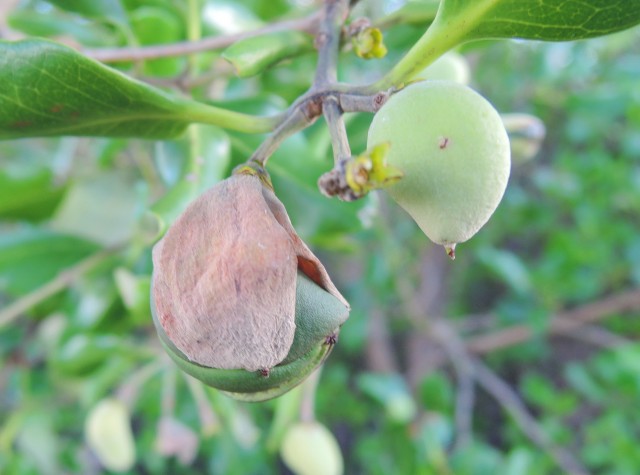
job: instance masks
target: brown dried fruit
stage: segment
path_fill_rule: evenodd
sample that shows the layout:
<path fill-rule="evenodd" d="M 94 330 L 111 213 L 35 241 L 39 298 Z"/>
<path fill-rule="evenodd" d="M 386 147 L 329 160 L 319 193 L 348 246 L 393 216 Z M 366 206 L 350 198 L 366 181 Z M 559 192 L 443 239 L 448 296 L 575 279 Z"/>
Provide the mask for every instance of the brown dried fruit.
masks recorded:
<path fill-rule="evenodd" d="M 153 249 L 154 274 L 152 292 L 152 303 L 158 320 L 168 339 L 191 361 L 208 368 L 258 370 L 272 368 L 285 359 L 293 342 L 295 330 L 296 282 L 298 269 L 345 306 L 345 320 L 349 305 L 332 283 L 323 265 L 297 235 L 282 204 L 256 174 L 237 174 L 219 183 L 202 195 L 188 207 Z"/>

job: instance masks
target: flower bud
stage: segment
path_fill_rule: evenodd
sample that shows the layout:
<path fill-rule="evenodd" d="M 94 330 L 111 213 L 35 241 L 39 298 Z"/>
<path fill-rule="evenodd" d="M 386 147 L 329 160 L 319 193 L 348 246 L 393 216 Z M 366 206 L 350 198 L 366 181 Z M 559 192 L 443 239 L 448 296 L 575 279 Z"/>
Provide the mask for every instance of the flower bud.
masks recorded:
<path fill-rule="evenodd" d="M 337 332 L 348 316 L 349 305 L 332 283 L 323 265 L 297 235 L 282 204 L 273 193 L 267 178 L 258 176 L 254 170 L 246 168 L 241 172 L 219 183 L 195 200 L 183 213 L 153 249 L 154 272 L 152 286 L 151 308 L 158 332 L 171 357 L 182 369 L 208 384 L 247 400 L 260 400 L 277 396 L 299 383 L 324 359 L 333 345 L 324 342 Z"/>

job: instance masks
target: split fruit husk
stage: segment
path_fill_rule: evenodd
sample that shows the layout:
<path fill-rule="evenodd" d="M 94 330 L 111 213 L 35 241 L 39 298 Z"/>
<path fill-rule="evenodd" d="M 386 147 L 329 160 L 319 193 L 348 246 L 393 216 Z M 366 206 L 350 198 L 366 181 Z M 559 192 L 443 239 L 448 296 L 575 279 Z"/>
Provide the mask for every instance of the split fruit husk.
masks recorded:
<path fill-rule="evenodd" d="M 325 268 L 294 231 L 283 204 L 276 198 L 267 178 L 249 170 L 232 176 L 211 188 L 190 205 L 153 249 L 154 270 L 151 297 L 152 314 L 160 339 L 174 362 L 188 374 L 239 399 L 250 401 L 266 400 L 284 393 L 304 380 L 326 357 L 331 350 L 340 327 L 348 317 L 349 305 L 331 281 Z"/>

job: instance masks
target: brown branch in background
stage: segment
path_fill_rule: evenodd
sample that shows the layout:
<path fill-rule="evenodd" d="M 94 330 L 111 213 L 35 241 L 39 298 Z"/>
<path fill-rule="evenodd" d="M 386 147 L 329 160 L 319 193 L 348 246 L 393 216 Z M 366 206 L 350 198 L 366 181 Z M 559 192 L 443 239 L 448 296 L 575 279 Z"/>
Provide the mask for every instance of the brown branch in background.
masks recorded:
<path fill-rule="evenodd" d="M 380 308 L 373 308 L 369 314 L 366 343 L 366 361 L 369 369 L 376 372 L 389 373 L 397 373 L 399 367 L 394 349 L 391 341 L 391 337 L 388 325 L 387 316 Z"/>
<path fill-rule="evenodd" d="M 475 400 L 475 386 L 472 361 L 460 337 L 455 330 L 441 319 L 430 324 L 430 335 L 436 338 L 445 351 L 454 368 L 457 382 L 455 417 L 456 436 L 453 451 L 463 448 L 471 441 L 472 435 L 473 412 Z"/>
<path fill-rule="evenodd" d="M 398 281 L 398 285 L 402 300 L 406 306 L 405 312 L 411 319 L 413 325 L 418 331 L 412 332 L 408 337 L 406 347 L 407 368 L 406 372 L 409 385 L 415 389 L 424 376 L 446 361 L 446 356 L 439 345 L 435 344 L 429 334 L 430 330 L 429 325 L 431 321 L 444 313 L 447 297 L 447 277 L 451 268 L 449 259 L 439 246 L 430 246 L 422 254 L 420 260 L 420 285 L 418 289 L 409 282 L 405 283 Z M 405 281 L 408 276 L 404 273 Z M 435 366 L 434 362 L 439 362 Z"/>
<path fill-rule="evenodd" d="M 576 330 L 566 334 L 566 337 L 581 341 L 601 348 L 607 349 L 629 344 L 631 340 L 611 332 L 601 327 L 593 325 L 584 325 L 584 326 Z"/>
<path fill-rule="evenodd" d="M 307 17 L 291 20 L 280 21 L 255 30 L 222 36 L 209 37 L 193 42 L 186 41 L 177 43 L 134 47 L 81 49 L 83 54 L 96 60 L 107 63 L 125 61 L 132 61 L 179 56 L 225 48 L 240 40 L 271 33 L 291 30 L 302 31 L 311 34 L 316 34 L 322 12 L 318 11 Z"/>
<path fill-rule="evenodd" d="M 550 439 L 536 420 L 530 413 L 513 389 L 490 369 L 477 359 L 470 358 L 475 379 L 482 388 L 495 398 L 498 403 L 510 414 L 514 421 L 527 437 L 551 456 L 558 466 L 562 468 L 563 472 L 569 475 L 585 475 L 589 473 L 574 456 L 566 449 L 557 445 Z"/>
<path fill-rule="evenodd" d="M 429 328 L 430 334 L 434 341 L 443 347 L 456 372 L 458 383 L 456 398 L 456 449 L 470 439 L 472 430 L 471 419 L 473 412 L 473 383 L 476 382 L 495 399 L 512 418 L 523 433 L 534 443 L 547 453 L 564 472 L 570 475 L 584 475 L 588 473 L 578 460 L 566 449 L 555 444 L 528 410 L 515 391 L 496 374 L 479 360 L 471 356 L 454 328 L 446 320 L 441 319 L 432 323 Z"/>
<path fill-rule="evenodd" d="M 583 326 L 595 322 L 611 315 L 634 310 L 640 310 L 640 289 L 635 289 L 618 294 L 560 313 L 550 321 L 548 333 L 556 335 L 562 335 L 574 332 Z M 525 342 L 537 335 L 528 325 L 517 325 L 490 333 L 485 335 L 468 338 L 465 344 L 471 353 L 482 354 L 516 345 Z"/>

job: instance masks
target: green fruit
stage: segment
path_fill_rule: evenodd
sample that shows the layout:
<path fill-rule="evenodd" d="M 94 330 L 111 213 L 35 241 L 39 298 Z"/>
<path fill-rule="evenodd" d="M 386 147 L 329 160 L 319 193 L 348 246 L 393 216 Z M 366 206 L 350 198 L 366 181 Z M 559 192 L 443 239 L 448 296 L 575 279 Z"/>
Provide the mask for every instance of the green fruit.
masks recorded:
<path fill-rule="evenodd" d="M 417 75 L 415 79 L 453 81 L 465 85 L 469 84 L 470 78 L 470 70 L 468 62 L 464 56 L 451 50 L 439 58 Z"/>
<path fill-rule="evenodd" d="M 387 159 L 388 163 L 404 172 L 404 178 L 386 189 L 391 197 L 412 216 L 419 226 L 432 241 L 444 245 L 451 255 L 456 244 L 468 240 L 487 222 L 503 196 L 510 172 L 510 151 L 509 140 L 500 116 L 488 101 L 470 88 L 453 82 L 435 81 L 413 84 L 393 95 L 375 116 L 369 130 L 368 149 L 385 142 L 391 143 Z"/>
<path fill-rule="evenodd" d="M 165 349 L 173 361 L 185 372 L 208 385 L 219 389 L 235 399 L 254 402 L 267 400 L 282 395 L 306 379 L 325 359 L 333 347 L 333 342 L 327 341 L 327 337 L 337 337 L 339 329 L 344 320 L 347 309 L 338 299 L 318 286 L 299 271 L 296 283 L 296 312 L 295 316 L 296 330 L 292 344 L 286 358 L 279 364 L 269 369 L 268 374 L 258 371 L 249 371 L 242 369 L 223 369 L 206 367 L 188 359 L 170 340 L 157 319 L 157 314 L 152 298 L 152 313 L 157 332 Z"/>
<path fill-rule="evenodd" d="M 302 422 L 295 424 L 288 429 L 284 436 L 280 451 L 281 456 L 286 465 L 297 475 L 341 475 L 344 469 L 342 455 L 338 444 L 332 433 L 320 423 L 314 422 Z"/>

